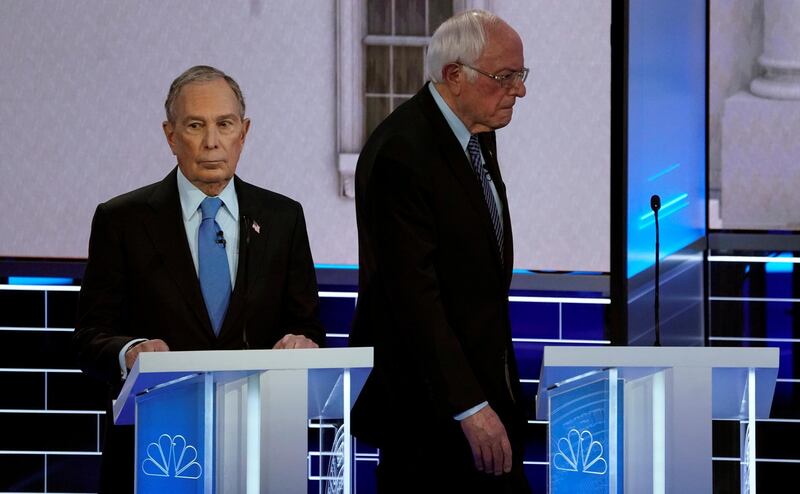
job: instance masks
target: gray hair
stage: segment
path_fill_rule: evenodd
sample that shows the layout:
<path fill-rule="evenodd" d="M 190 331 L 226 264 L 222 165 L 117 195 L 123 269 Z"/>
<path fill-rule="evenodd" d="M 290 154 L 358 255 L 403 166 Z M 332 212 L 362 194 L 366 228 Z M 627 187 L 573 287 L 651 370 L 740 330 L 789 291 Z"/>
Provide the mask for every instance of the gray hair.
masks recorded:
<path fill-rule="evenodd" d="M 486 27 L 501 22 L 498 16 L 483 10 L 468 10 L 455 15 L 442 23 L 434 33 L 428 46 L 425 62 L 425 68 L 429 79 L 435 83 L 442 83 L 442 70 L 446 64 L 453 63 L 474 64 L 481 54 L 486 44 Z M 467 78 L 472 82 L 478 74 L 470 70 Z"/>
<path fill-rule="evenodd" d="M 239 114 L 240 118 L 244 121 L 245 107 L 245 101 L 241 90 L 237 82 L 232 78 L 220 70 L 210 66 L 199 65 L 190 68 L 178 76 L 171 84 L 167 98 L 165 102 L 165 107 L 167 119 L 170 123 L 175 123 L 174 105 L 182 89 L 188 84 L 204 82 L 208 82 L 219 79 L 223 79 L 230 87 L 234 93 L 238 101 L 240 109 Z"/>

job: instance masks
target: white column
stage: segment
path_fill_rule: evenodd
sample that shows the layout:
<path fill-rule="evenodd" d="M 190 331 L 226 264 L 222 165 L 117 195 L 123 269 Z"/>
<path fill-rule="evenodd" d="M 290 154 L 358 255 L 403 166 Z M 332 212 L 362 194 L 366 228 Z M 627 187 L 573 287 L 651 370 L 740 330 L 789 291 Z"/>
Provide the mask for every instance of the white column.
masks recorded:
<path fill-rule="evenodd" d="M 775 99 L 800 99 L 800 1 L 794 0 L 764 0 L 764 52 L 757 60 L 764 70 L 764 75 L 751 81 L 751 91 L 758 96 Z"/>

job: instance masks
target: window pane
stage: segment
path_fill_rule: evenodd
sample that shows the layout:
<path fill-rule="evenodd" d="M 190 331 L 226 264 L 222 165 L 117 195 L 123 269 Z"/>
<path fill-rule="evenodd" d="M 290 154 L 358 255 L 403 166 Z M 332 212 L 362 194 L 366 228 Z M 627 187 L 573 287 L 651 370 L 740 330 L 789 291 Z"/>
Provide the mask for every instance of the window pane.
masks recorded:
<path fill-rule="evenodd" d="M 432 35 L 435 30 L 447 19 L 453 15 L 453 0 L 429 0 L 428 6 L 429 14 L 428 36 Z"/>
<path fill-rule="evenodd" d="M 395 0 L 395 34 L 400 35 L 404 35 L 425 36 L 425 0 Z"/>
<path fill-rule="evenodd" d="M 397 98 L 393 98 L 393 110 L 395 109 L 410 98 L 402 97 L 395 97 Z"/>
<path fill-rule="evenodd" d="M 390 110 L 389 108 L 390 98 L 386 97 L 365 97 L 365 104 L 366 109 L 365 116 L 366 117 L 365 124 L 365 140 L 385 117 L 389 114 Z"/>
<path fill-rule="evenodd" d="M 394 51 L 394 69 L 393 73 L 394 81 L 394 94 L 413 94 L 417 92 L 423 83 L 423 47 L 403 47 L 397 46 L 392 48 Z"/>
<path fill-rule="evenodd" d="M 389 47 L 383 46 L 366 46 L 367 65 L 366 78 L 366 91 L 372 93 L 389 93 Z"/>
<path fill-rule="evenodd" d="M 367 0 L 367 28 L 368 34 L 372 34 L 391 35 L 391 0 Z"/>

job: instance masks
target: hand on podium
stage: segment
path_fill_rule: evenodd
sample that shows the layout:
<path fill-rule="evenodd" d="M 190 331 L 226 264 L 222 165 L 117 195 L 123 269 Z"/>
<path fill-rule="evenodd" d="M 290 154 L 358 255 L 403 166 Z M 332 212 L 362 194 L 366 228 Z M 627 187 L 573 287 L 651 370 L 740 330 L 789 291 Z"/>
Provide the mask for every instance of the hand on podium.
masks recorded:
<path fill-rule="evenodd" d="M 486 406 L 478 412 L 462 420 L 460 424 L 465 435 L 470 445 L 477 470 L 496 475 L 510 472 L 512 467 L 512 453 L 506 430 L 499 418 L 490 406 Z"/>
<path fill-rule="evenodd" d="M 170 350 L 168 346 L 162 339 L 154 339 L 152 340 L 146 340 L 132 346 L 128 350 L 125 355 L 125 361 L 127 369 L 131 369 L 135 362 L 140 352 L 165 352 Z"/>
<path fill-rule="evenodd" d="M 312 348 L 318 348 L 318 345 L 312 340 L 302 335 L 287 334 L 273 346 L 273 349 L 289 349 Z"/>

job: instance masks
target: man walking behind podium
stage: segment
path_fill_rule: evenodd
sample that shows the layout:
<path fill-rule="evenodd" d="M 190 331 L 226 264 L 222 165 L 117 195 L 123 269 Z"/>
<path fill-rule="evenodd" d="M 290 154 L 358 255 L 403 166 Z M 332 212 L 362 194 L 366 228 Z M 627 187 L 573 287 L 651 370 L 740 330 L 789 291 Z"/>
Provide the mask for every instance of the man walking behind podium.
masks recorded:
<path fill-rule="evenodd" d="M 524 414 L 520 402 L 519 380 L 512 346 L 507 299 L 513 264 L 512 237 L 506 192 L 498 164 L 494 131 L 509 124 L 516 99 L 526 95 L 522 39 L 506 22 L 485 11 L 470 11 L 458 14 L 441 25 L 430 40 L 425 63 L 430 82 L 379 125 L 363 148 L 356 170 L 356 203 L 360 254 L 360 292 L 351 337 L 352 346 L 375 346 L 375 366 L 352 412 L 354 436 L 381 449 L 377 475 L 379 492 L 530 492 L 522 467 Z"/>
<path fill-rule="evenodd" d="M 234 175 L 251 121 L 245 117 L 245 102 L 237 82 L 214 67 L 198 66 L 189 69 L 173 81 L 165 105 L 167 120 L 162 124 L 167 142 L 178 164 L 163 180 L 107 201 L 97 207 L 92 225 L 88 262 L 80 293 L 78 322 L 73 341 L 81 369 L 109 383 L 109 398 L 115 398 L 126 375 L 140 352 L 179 350 L 226 350 L 248 348 L 313 348 L 323 343 L 324 333 L 318 319 L 318 291 L 301 204 L 286 197 L 242 181 Z M 114 426 L 108 400 L 100 493 L 132 493 L 134 461 L 132 426 Z"/>

